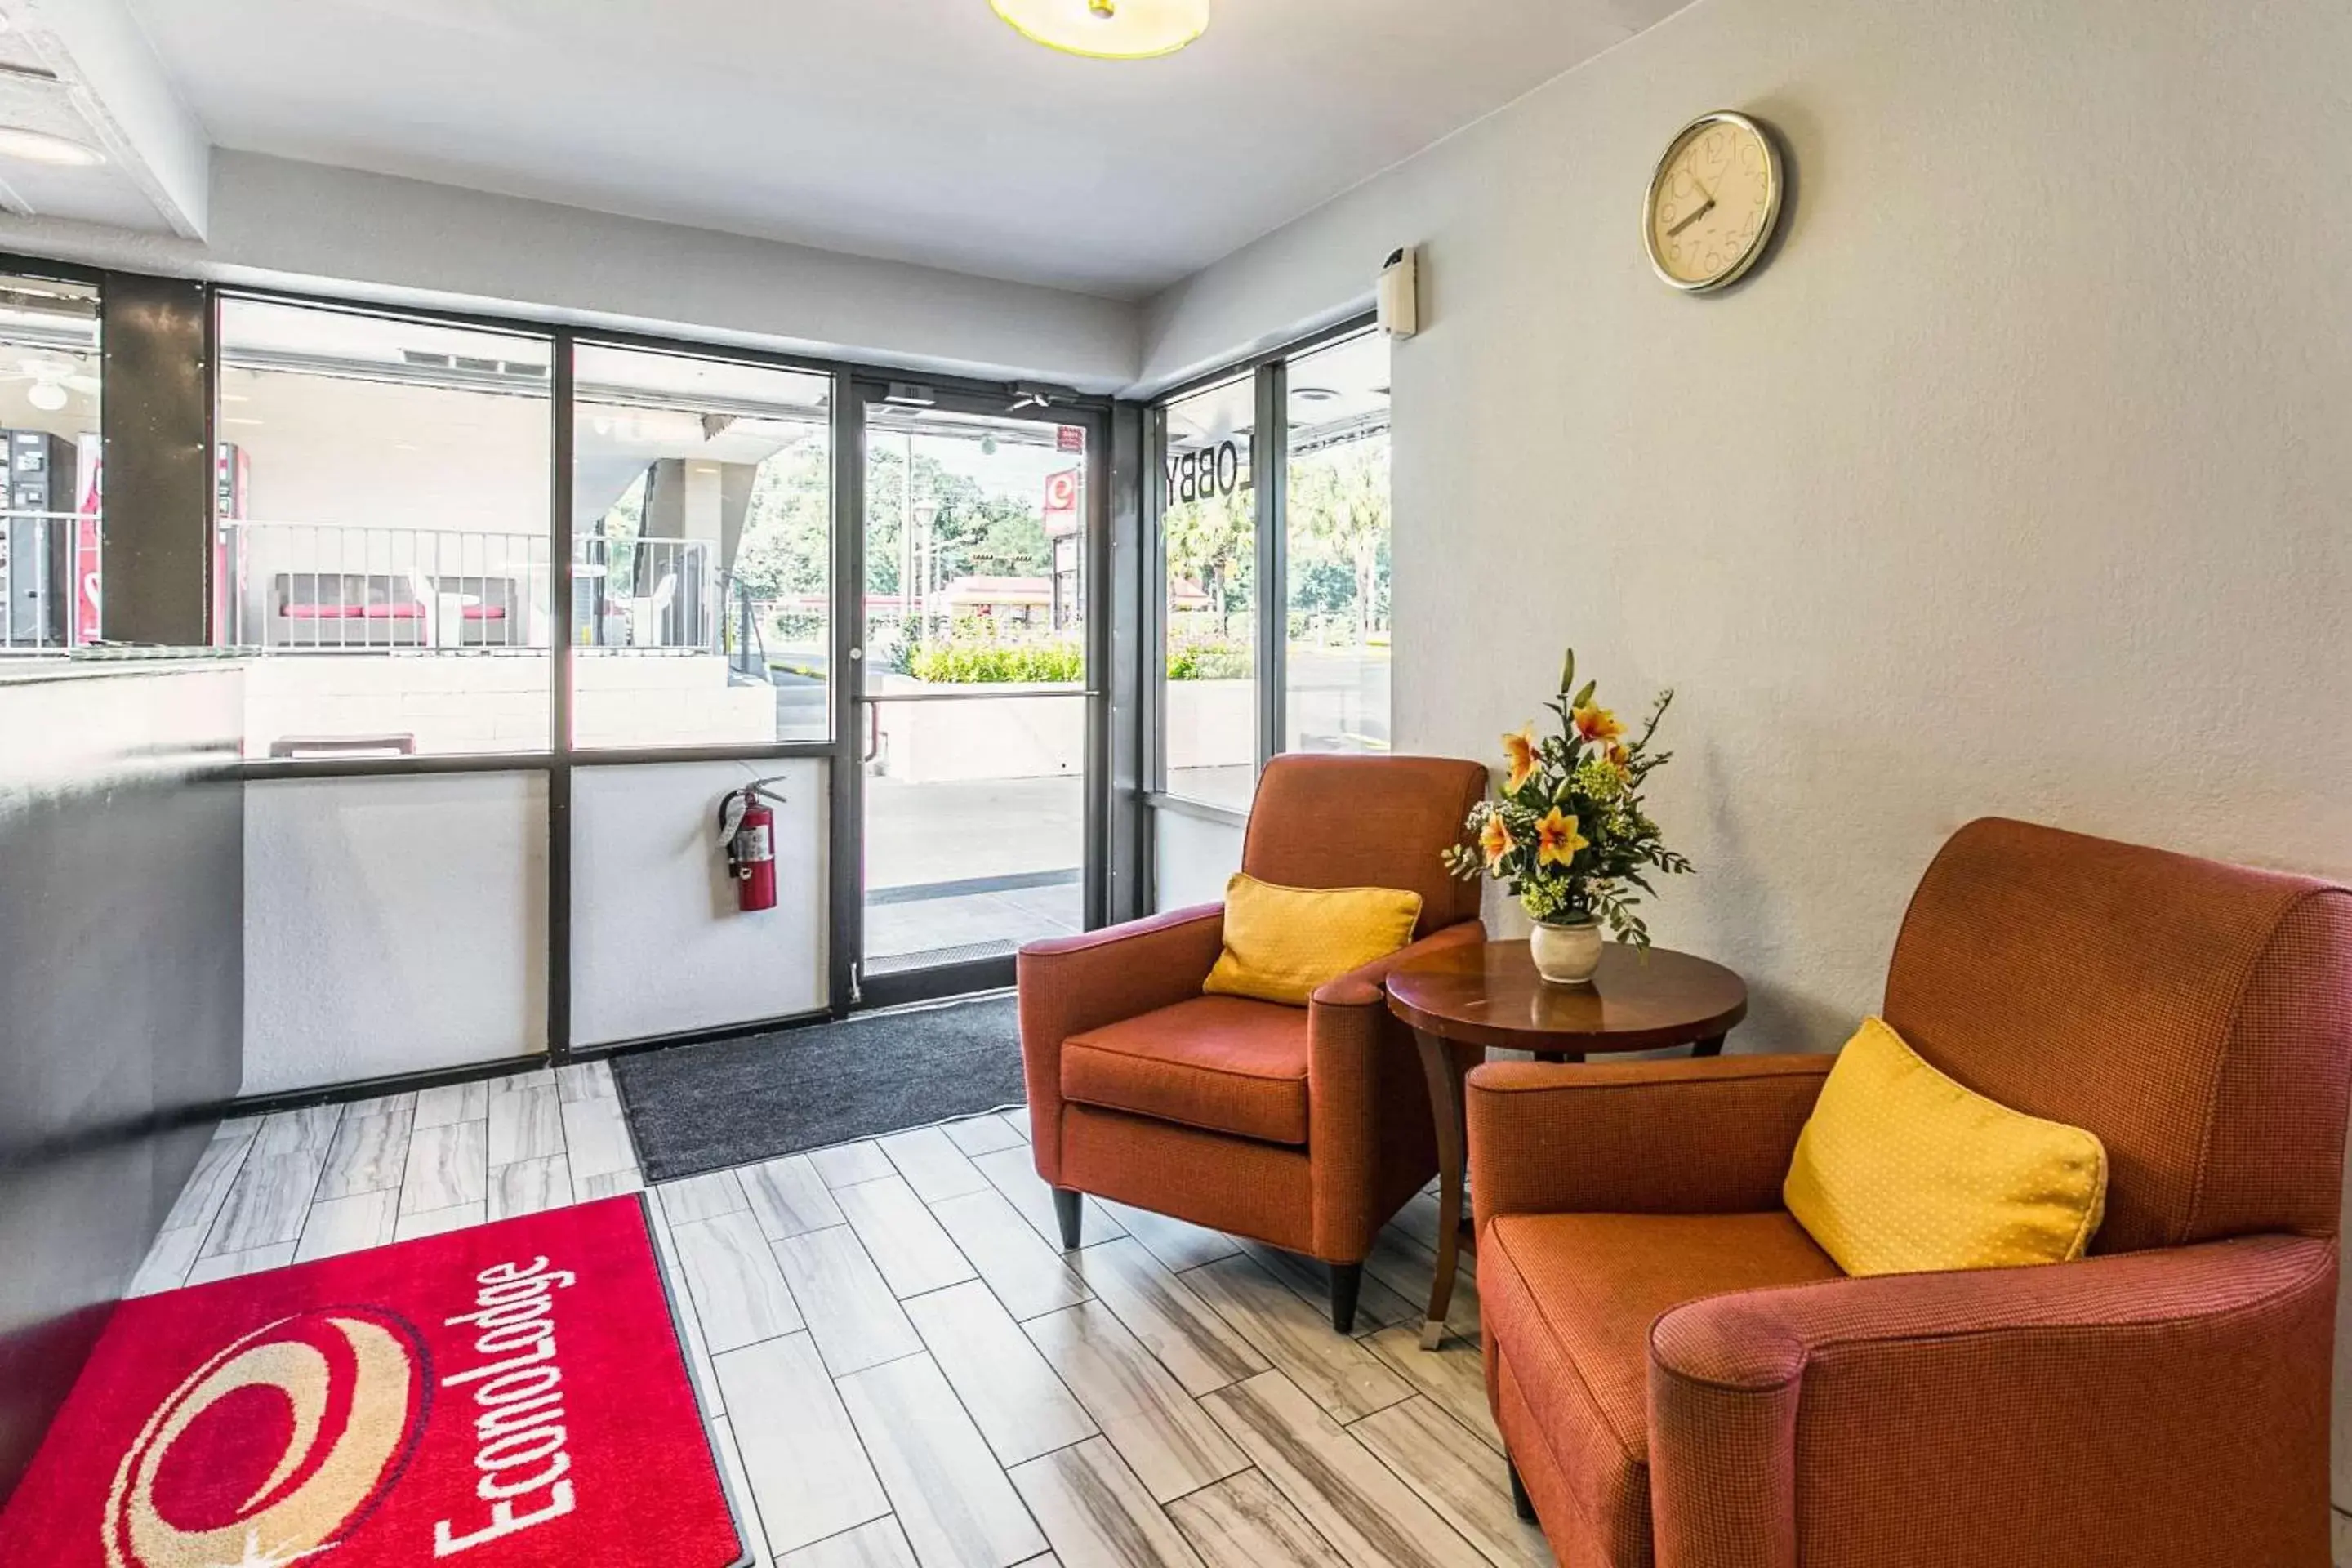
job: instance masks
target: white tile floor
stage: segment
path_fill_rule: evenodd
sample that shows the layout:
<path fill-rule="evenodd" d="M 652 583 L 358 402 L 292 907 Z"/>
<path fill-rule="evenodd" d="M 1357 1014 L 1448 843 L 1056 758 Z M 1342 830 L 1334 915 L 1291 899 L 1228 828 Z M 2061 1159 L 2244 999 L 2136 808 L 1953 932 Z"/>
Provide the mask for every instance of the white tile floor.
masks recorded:
<path fill-rule="evenodd" d="M 1016 1110 L 662 1184 L 652 1209 L 657 1250 L 679 1300 L 689 1364 L 760 1563 L 781 1568 L 1012 1568 L 1021 1565 L 1216 1568 L 1513 1568 L 1552 1562 L 1539 1534 L 1515 1519 L 1478 1363 L 1475 1281 L 1462 1277 L 1449 1340 L 1435 1353 L 1419 1351 L 1413 1330 L 1432 1275 L 1437 1205 L 1424 1194 L 1388 1229 L 1367 1269 L 1357 1335 L 1329 1330 L 1318 1265 L 1162 1216 L 1089 1201 L 1083 1249 L 1065 1255 Z M 597 1063 L 224 1125 L 139 1273 L 141 1295 L 632 1190 L 643 1185 L 607 1067 Z"/>

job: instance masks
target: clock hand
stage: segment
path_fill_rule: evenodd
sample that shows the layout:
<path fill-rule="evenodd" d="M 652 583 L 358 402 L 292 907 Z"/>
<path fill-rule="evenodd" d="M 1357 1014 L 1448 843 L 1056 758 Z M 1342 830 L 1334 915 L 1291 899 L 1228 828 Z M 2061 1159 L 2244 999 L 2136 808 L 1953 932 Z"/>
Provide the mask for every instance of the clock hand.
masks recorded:
<path fill-rule="evenodd" d="M 1701 206 L 1667 230 L 1668 237 L 1675 237 L 1712 210 L 1717 204 L 1714 197 L 1710 196 Z"/>

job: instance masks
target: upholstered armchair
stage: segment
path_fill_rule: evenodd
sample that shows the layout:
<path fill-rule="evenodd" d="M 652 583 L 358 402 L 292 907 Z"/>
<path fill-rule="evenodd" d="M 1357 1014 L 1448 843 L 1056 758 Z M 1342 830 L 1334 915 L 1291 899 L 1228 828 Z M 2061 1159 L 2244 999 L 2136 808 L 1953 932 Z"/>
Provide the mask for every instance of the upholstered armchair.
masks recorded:
<path fill-rule="evenodd" d="M 1962 828 L 1927 870 L 1903 925 L 1887 980 L 1884 1016 L 1911 1046 L 1947 1074 L 2009 1106 L 2095 1131 L 2110 1156 L 2106 1217 L 2085 1260 L 2029 1268 L 1846 1279 L 1780 1206 L 1780 1182 L 1831 1057 L 1754 1057 L 1578 1068 L 1488 1064 L 1471 1076 L 1468 1106 L 1487 1385 L 1524 1510 L 1531 1502 L 1564 1568 L 2320 1568 L 2328 1562 L 2329 1393 L 2347 1066 L 2352 1059 L 2352 891 L 2001 820 Z"/>
<path fill-rule="evenodd" d="M 1019 1011 L 1036 1170 L 1055 1188 L 1065 1246 L 1079 1245 L 1082 1194 L 1096 1194 L 1262 1241 L 1329 1264 L 1333 1323 L 1351 1327 L 1363 1262 L 1376 1232 L 1435 1171 L 1433 1122 L 1414 1044 L 1386 1010 L 1381 979 L 1391 968 L 1447 945 L 1481 941 L 1477 887 L 1452 879 L 1439 861 L 1487 784 L 1484 767 L 1463 761 L 1385 757 L 1280 756 L 1263 773 L 1244 836 L 1243 869 L 1264 881 L 1298 888 L 1384 887 L 1419 891 L 1424 902 L 1412 946 L 1322 985 L 1304 1008 L 1202 992 L 1222 948 L 1222 905 L 1193 907 L 1086 935 L 1030 944 L 1018 957 Z"/>

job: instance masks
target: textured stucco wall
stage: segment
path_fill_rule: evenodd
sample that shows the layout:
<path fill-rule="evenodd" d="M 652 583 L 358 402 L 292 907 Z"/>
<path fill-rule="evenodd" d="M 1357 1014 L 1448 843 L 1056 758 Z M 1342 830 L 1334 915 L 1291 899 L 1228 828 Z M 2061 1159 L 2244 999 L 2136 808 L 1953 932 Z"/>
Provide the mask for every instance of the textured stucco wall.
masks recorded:
<path fill-rule="evenodd" d="M 1969 817 L 1995 811 L 2266 865 L 2352 876 L 2352 203 L 2326 197 L 2352 173 L 2352 9 L 2302 0 L 2252 10 L 2193 0 L 1946 5 L 1931 0 L 1707 0 L 1154 302 L 1155 367 L 1261 336 L 1360 286 L 1358 250 L 1412 240 L 1425 246 L 1427 331 L 1395 348 L 1397 727 L 1402 748 L 1485 755 L 1542 700 L 1566 643 L 1629 713 L 1659 684 L 1679 688 L 1658 814 L 1703 868 L 1660 902 L 1658 935 L 1726 956 L 1758 984 L 1749 1047 L 1834 1043 L 1876 999 L 1903 901 L 1940 838 Z M 1777 256 L 1738 291 L 1693 300 L 1659 286 L 1641 253 L 1636 216 L 1651 163 L 1684 119 L 1725 105 L 1753 110 L 1782 132 L 1797 187 Z"/>

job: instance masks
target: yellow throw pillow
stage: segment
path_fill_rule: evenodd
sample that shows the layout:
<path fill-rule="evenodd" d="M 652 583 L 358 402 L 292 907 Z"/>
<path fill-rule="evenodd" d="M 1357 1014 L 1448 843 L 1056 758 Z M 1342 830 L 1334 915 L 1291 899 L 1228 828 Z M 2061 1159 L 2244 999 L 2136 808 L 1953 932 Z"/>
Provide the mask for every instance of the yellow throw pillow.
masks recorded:
<path fill-rule="evenodd" d="M 1802 1132 L 1782 1192 L 1788 1209 L 1846 1273 L 1855 1276 L 2011 1267 L 2081 1258 L 2103 1218 L 2108 1164 L 2102 1142 L 2087 1131 L 2017 1112 L 1964 1087 L 1917 1056 L 1883 1019 L 1867 1019 L 1836 1061 Z"/>
<path fill-rule="evenodd" d="M 1418 892 L 1375 888 L 1324 889 L 1281 887 L 1237 872 L 1227 883 L 1223 934 L 1223 951 L 1203 985 L 1204 993 L 1233 994 L 1303 1006 L 1319 985 L 1405 946 L 1411 940 L 1423 903 Z"/>

